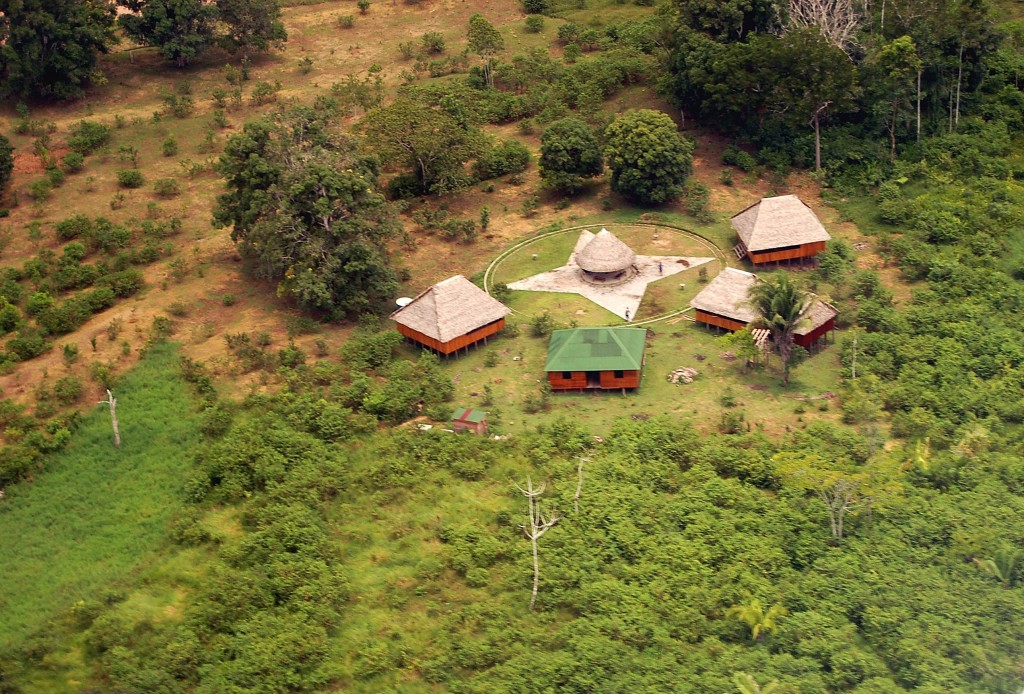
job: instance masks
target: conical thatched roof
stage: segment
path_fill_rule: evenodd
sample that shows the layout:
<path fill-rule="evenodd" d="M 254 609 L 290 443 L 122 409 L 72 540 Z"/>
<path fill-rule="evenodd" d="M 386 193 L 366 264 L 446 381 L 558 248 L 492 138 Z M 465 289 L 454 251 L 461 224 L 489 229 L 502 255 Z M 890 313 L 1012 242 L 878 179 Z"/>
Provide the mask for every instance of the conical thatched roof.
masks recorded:
<path fill-rule="evenodd" d="M 441 342 L 447 342 L 506 316 L 510 312 L 508 308 L 461 275 L 456 275 L 432 286 L 414 298 L 412 302 L 392 313 L 390 319 Z"/>
<path fill-rule="evenodd" d="M 754 274 L 733 268 L 726 268 L 690 301 L 690 305 L 697 309 L 746 323 L 752 322 L 759 316 L 749 302 L 749 292 L 758 280 Z"/>
<path fill-rule="evenodd" d="M 812 210 L 794 194 L 763 199 L 732 217 L 732 224 L 739 238 L 750 252 L 772 249 L 830 240 L 830 236 Z"/>
<path fill-rule="evenodd" d="M 627 245 L 606 229 L 602 229 L 585 247 L 576 253 L 576 262 L 584 271 L 601 273 L 610 272 L 615 272 L 627 269 L 635 262 L 636 255 Z"/>

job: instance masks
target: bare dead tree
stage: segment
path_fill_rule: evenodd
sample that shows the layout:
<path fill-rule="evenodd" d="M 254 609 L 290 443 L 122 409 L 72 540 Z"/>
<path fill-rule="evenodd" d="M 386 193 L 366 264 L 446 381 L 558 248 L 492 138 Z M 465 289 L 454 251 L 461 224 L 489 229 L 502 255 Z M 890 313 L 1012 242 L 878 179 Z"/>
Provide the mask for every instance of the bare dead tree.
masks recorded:
<path fill-rule="evenodd" d="M 98 404 L 107 404 L 109 407 L 113 432 L 114 438 L 114 444 L 116 448 L 120 447 L 121 441 L 119 431 L 119 427 L 116 412 L 117 401 L 112 394 L 111 389 L 106 389 L 107 399 L 99 402 Z"/>
<path fill-rule="evenodd" d="M 578 467 L 578 482 L 574 497 L 574 510 L 577 514 L 579 511 L 579 498 L 580 500 L 583 484 L 583 466 L 584 462 L 589 462 L 589 458 L 581 457 L 576 457 L 579 462 Z"/>
<path fill-rule="evenodd" d="M 525 489 L 516 483 L 515 487 L 528 499 L 529 525 L 521 525 L 527 538 L 531 541 L 534 573 L 533 585 L 530 603 L 530 610 L 534 608 L 539 588 L 539 563 L 538 540 L 552 527 L 557 524 L 561 517 L 556 513 L 545 518 L 540 506 L 539 497 L 544 493 L 545 485 L 541 485 L 539 489 L 533 489 L 532 480 L 528 475 Z"/>
<path fill-rule="evenodd" d="M 863 494 L 862 486 L 860 482 L 854 479 L 838 478 L 829 485 L 818 490 L 819 497 L 824 503 L 829 513 L 832 535 L 837 545 L 842 543 L 844 535 L 844 523 L 846 514 L 862 507 L 869 507 L 874 500 L 873 496 Z"/>
<path fill-rule="evenodd" d="M 848 54 L 856 45 L 854 36 L 862 20 L 862 14 L 854 7 L 853 0 L 789 0 L 789 19 L 791 26 L 802 28 L 817 28 L 828 41 Z"/>

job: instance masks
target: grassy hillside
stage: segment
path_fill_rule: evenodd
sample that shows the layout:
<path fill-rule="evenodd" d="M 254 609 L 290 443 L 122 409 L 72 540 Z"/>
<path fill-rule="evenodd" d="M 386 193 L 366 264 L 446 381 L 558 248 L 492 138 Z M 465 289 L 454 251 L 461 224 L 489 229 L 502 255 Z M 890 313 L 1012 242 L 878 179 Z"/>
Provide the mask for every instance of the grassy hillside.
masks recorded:
<path fill-rule="evenodd" d="M 0 552 L 5 558 L 0 567 L 0 582 L 4 587 L 0 610 L 0 648 L 9 648 L 42 629 L 54 617 L 66 615 L 78 601 L 100 599 L 103 594 L 132 583 L 138 572 L 166 545 L 170 520 L 183 505 L 183 472 L 189 467 L 199 437 L 196 431 L 198 417 L 185 384 L 178 376 L 176 347 L 158 344 L 115 389 L 122 440 L 121 449 L 114 449 L 107 407 L 97 405 L 84 417 L 67 450 L 48 457 L 36 480 L 8 488 L 0 509 Z"/>

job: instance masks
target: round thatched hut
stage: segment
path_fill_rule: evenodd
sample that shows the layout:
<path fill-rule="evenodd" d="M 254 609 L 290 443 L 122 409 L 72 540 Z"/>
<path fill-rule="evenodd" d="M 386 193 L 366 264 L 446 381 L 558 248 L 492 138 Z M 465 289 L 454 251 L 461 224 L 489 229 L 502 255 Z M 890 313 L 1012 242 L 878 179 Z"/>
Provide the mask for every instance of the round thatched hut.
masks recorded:
<path fill-rule="evenodd" d="M 607 229 L 603 229 L 580 250 L 576 254 L 576 262 L 580 268 L 583 280 L 599 284 L 606 284 L 626 280 L 635 272 L 634 265 L 637 254 Z"/>

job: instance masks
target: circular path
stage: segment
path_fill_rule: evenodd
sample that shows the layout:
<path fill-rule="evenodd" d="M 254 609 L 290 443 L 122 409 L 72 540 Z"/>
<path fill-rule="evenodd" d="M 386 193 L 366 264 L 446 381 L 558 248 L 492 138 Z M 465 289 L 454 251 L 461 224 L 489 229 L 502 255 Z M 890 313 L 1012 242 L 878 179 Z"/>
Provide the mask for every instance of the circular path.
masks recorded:
<path fill-rule="evenodd" d="M 723 269 L 727 266 L 727 257 L 719 247 L 707 238 L 688 230 L 664 223 L 631 222 L 627 223 L 597 224 L 579 225 L 544 233 L 519 241 L 498 255 L 486 268 L 483 279 L 484 289 L 490 294 L 493 286 L 495 273 L 503 262 L 534 244 L 565 234 L 578 233 L 583 230 L 604 228 L 614 233 L 617 228 L 646 227 L 659 233 L 664 232 L 681 236 L 696 243 L 718 261 Z M 628 322 L 632 326 L 641 326 L 680 316 L 691 310 L 689 305 L 638 321 Z M 514 314 L 527 315 L 522 312 L 511 309 Z"/>

